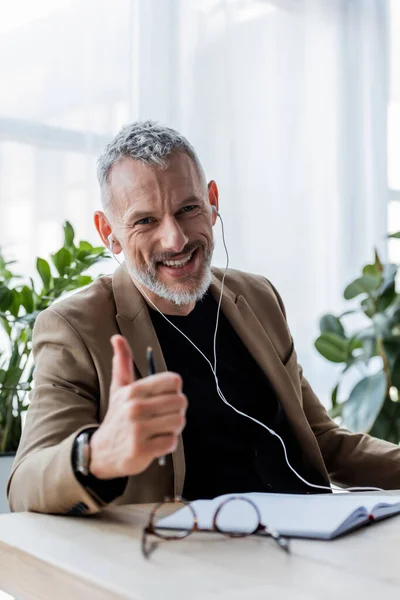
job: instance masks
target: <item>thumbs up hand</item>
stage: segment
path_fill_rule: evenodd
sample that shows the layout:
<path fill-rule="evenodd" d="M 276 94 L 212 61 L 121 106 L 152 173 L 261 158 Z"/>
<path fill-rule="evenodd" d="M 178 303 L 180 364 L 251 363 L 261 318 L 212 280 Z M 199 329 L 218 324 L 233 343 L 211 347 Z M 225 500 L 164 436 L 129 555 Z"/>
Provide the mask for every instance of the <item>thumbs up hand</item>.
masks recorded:
<path fill-rule="evenodd" d="M 100 479 L 108 479 L 138 474 L 144 471 L 154 459 L 174 451 L 178 442 L 178 438 L 186 423 L 185 416 L 187 405 L 187 398 L 182 392 L 182 381 L 180 375 L 170 372 L 160 373 L 135 381 L 132 352 L 124 336 L 116 335 L 111 338 L 114 352 L 112 364 L 112 377 L 110 391 L 109 406 L 104 421 L 90 439 L 91 456 L 89 468 L 92 475 Z"/>

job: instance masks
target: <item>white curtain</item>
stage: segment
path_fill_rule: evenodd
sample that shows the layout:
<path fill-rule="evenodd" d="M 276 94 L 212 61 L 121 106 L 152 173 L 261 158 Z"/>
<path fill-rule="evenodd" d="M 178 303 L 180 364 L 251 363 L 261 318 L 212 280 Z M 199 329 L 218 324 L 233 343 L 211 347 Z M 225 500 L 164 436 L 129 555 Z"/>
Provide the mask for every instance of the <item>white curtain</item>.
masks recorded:
<path fill-rule="evenodd" d="M 317 355 L 312 343 L 318 333 L 318 319 L 324 312 L 345 309 L 342 292 L 345 285 L 373 255 L 374 245 L 386 256 L 387 210 L 386 138 L 388 48 L 388 24 L 387 3 L 380 0 L 344 0 L 208 1 L 193 2 L 147 2 L 141 14 L 141 37 L 153 41 L 151 57 L 147 53 L 142 66 L 139 109 L 140 117 L 166 120 L 186 134 L 198 150 L 209 177 L 216 179 L 221 191 L 220 210 L 225 222 L 231 266 L 262 274 L 271 279 L 283 296 L 299 356 L 306 373 L 323 401 L 327 401 L 338 371 Z M 164 18 L 155 21 L 152 16 L 160 10 L 160 3 L 169 14 L 176 9 L 169 55 L 161 57 L 169 66 L 158 69 Z M 216 254 L 218 264 L 224 264 L 223 246 L 219 242 Z M 159 89 L 153 94 L 155 78 Z"/>
<path fill-rule="evenodd" d="M 341 293 L 344 286 L 372 256 L 376 245 L 385 258 L 387 222 L 386 134 L 388 51 L 387 2 L 380 0 L 101 0 L 64 1 L 65 8 L 3 34 L 0 43 L 0 71 L 8 92 L 0 95 L 0 243 L 28 264 L 33 256 L 53 250 L 62 220 L 68 216 L 77 227 L 79 235 L 96 240 L 90 216 L 99 203 L 94 174 L 94 155 L 122 123 L 139 118 L 153 118 L 181 130 L 196 147 L 209 177 L 215 179 L 220 189 L 220 211 L 223 217 L 232 267 L 259 273 L 270 279 L 282 294 L 298 352 L 306 374 L 323 402 L 327 402 L 337 371 L 316 354 L 312 343 L 318 333 L 318 319 L 324 312 L 344 309 Z M 226 257 L 218 234 L 215 262 L 223 266 Z M 31 134 L 40 144 L 22 133 L 29 124 Z M 7 126 L 13 128 L 14 139 L 6 132 Z"/>
<path fill-rule="evenodd" d="M 132 119 L 134 63 L 136 57 L 133 45 L 133 4 L 131 0 L 56 0 L 16 0 L 2 3 L 0 26 L 0 245 L 6 254 L 19 260 L 23 271 L 30 270 L 35 255 L 53 252 L 62 240 L 61 224 L 66 218 L 71 220 L 79 236 L 98 241 L 91 216 L 100 203 L 95 171 L 95 160 L 100 151 L 122 124 Z"/>

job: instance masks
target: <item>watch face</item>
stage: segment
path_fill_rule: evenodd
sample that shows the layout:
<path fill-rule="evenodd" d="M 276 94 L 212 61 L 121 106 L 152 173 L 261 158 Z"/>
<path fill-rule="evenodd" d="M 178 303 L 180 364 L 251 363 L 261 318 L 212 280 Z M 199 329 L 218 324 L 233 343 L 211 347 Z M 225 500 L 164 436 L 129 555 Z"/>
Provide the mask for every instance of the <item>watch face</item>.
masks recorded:
<path fill-rule="evenodd" d="M 77 441 L 77 446 L 76 467 L 79 472 L 86 476 L 88 475 L 89 471 L 89 455 L 90 451 L 89 442 L 89 437 L 87 432 L 84 432 L 78 436 Z"/>

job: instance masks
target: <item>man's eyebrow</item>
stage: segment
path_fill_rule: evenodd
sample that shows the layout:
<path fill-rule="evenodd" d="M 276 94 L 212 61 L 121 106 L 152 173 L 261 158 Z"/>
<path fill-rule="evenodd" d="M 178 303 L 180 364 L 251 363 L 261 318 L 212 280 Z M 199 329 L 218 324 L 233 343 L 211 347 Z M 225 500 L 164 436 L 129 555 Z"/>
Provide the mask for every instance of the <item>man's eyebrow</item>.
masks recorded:
<path fill-rule="evenodd" d="M 129 211 L 125 216 L 123 220 L 125 223 L 128 219 L 130 221 L 134 220 L 135 221 L 148 217 L 152 216 L 153 212 L 150 208 L 147 210 L 137 210 L 133 209 Z M 187 198 L 178 204 L 175 211 L 179 211 L 182 208 L 192 203 L 202 203 L 203 199 L 195 195 L 192 195 Z"/>
<path fill-rule="evenodd" d="M 139 220 L 143 218 L 151 216 L 152 211 L 150 209 L 146 210 L 141 210 L 143 211 L 135 210 L 129 210 L 126 214 L 123 219 L 123 222 L 135 220 L 133 221 Z"/>
<path fill-rule="evenodd" d="M 177 210 L 189 204 L 194 203 L 198 203 L 198 202 L 202 203 L 203 201 L 203 199 L 195 195 L 191 195 L 180 203 L 179 202 Z"/>

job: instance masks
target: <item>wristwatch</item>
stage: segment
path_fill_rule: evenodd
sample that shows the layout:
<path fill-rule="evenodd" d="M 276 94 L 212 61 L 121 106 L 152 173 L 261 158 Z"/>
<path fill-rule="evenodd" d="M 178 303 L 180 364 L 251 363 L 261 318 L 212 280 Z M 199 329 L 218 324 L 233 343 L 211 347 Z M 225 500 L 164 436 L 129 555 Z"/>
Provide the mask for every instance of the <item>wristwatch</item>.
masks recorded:
<path fill-rule="evenodd" d="M 91 455 L 90 444 L 90 437 L 97 431 L 98 427 L 89 427 L 87 429 L 78 434 L 73 443 L 72 452 L 72 465 L 76 478 L 100 506 L 104 506 L 123 494 L 128 482 L 128 477 L 124 477 L 106 480 L 98 479 L 90 473 L 90 459 Z"/>
<path fill-rule="evenodd" d="M 86 430 L 80 433 L 77 437 L 74 442 L 73 463 L 74 470 L 82 474 L 83 476 L 88 477 L 90 473 L 90 439 L 96 429 Z"/>

